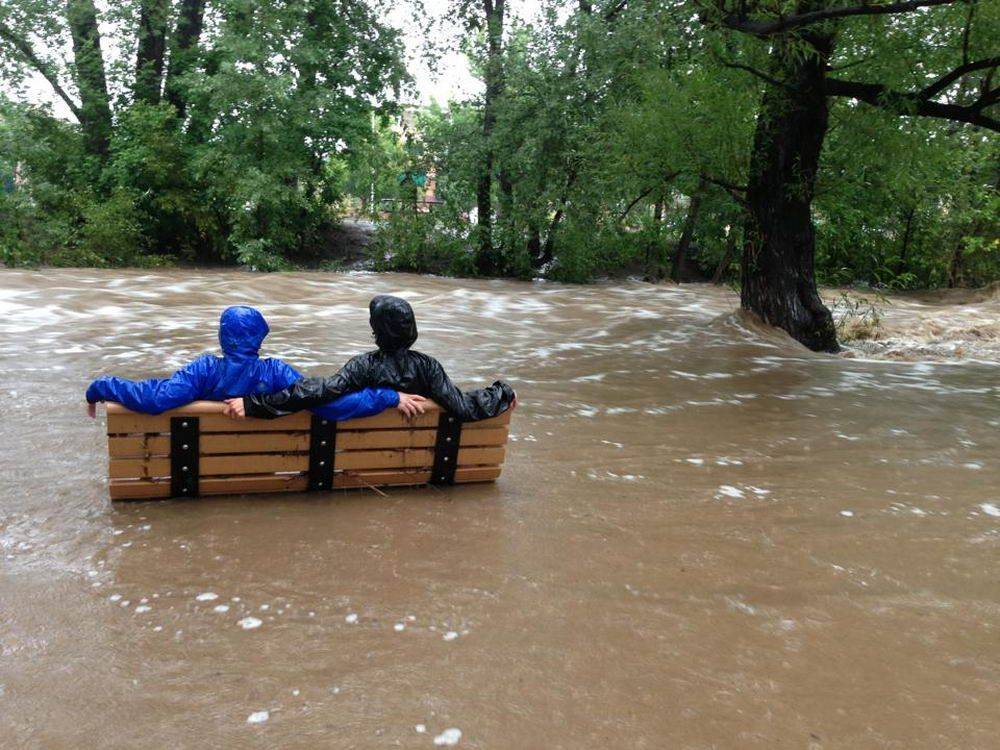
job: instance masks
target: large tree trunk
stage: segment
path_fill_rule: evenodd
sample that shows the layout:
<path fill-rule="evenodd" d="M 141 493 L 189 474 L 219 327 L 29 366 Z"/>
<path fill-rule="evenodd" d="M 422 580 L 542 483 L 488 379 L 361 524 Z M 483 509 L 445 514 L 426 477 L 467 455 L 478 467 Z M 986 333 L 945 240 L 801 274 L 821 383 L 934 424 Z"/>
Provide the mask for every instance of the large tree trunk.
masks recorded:
<path fill-rule="evenodd" d="M 478 272 L 484 275 L 497 275 L 501 269 L 500 257 L 493 240 L 492 203 L 491 199 L 494 164 L 494 154 L 492 138 L 496 122 L 496 105 L 503 88 L 502 41 L 505 6 L 505 0 L 483 0 L 487 34 L 487 59 L 485 71 L 485 89 L 483 113 L 483 153 L 477 187 L 478 247 L 475 261 Z"/>
<path fill-rule="evenodd" d="M 684 263 L 693 238 L 694 231 L 700 211 L 706 187 L 706 182 L 703 177 L 699 182 L 694 194 L 690 197 L 690 202 L 680 238 L 677 245 L 673 256 L 670 275 L 673 281 L 680 282 L 682 267 Z"/>
<path fill-rule="evenodd" d="M 67 0 L 67 19 L 71 34 L 74 57 L 74 76 L 80 95 L 80 122 L 88 151 L 102 159 L 107 156 L 112 129 L 112 122 L 96 9 L 93 0 Z"/>
<path fill-rule="evenodd" d="M 177 109 L 179 120 L 184 121 L 188 104 L 187 97 L 181 78 L 193 69 L 197 61 L 199 40 L 202 32 L 205 6 L 205 0 L 182 0 L 171 47 L 170 62 L 164 87 L 164 95 L 167 101 Z"/>
<path fill-rule="evenodd" d="M 170 0 L 141 0 L 135 75 L 133 90 L 133 101 L 154 104 L 160 102 L 166 49 L 167 30 L 171 7 Z"/>
<path fill-rule="evenodd" d="M 789 47 L 790 39 L 774 39 L 770 68 L 771 76 L 782 83 L 766 88 L 758 114 L 749 174 L 743 256 L 741 306 L 758 315 L 767 323 L 781 328 L 812 350 L 833 352 L 839 350 L 832 315 L 819 298 L 814 275 L 815 237 L 811 211 L 817 169 L 828 124 L 828 110 L 824 84 L 827 59 L 834 43 L 832 36 L 807 31 L 800 36 L 813 47 L 809 55 Z"/>

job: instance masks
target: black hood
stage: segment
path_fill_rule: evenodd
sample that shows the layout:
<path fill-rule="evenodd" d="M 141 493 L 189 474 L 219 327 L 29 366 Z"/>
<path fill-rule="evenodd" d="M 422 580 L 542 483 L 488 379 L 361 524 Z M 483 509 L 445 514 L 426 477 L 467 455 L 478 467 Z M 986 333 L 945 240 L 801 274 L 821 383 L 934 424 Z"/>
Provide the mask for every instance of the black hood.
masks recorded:
<path fill-rule="evenodd" d="M 372 299 L 369 306 L 370 314 L 370 324 L 380 350 L 393 352 L 407 349 L 417 341 L 418 333 L 414 313 L 409 303 L 404 299 L 388 295 L 378 295 Z"/>

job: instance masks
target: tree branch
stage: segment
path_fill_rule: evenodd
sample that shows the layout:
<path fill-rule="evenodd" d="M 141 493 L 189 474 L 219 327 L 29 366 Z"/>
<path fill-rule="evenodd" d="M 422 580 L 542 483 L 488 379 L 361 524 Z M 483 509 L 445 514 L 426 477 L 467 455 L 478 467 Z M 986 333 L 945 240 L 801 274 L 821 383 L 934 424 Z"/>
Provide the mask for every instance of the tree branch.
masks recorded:
<path fill-rule="evenodd" d="M 967 74 L 979 70 L 997 68 L 1000 64 L 1000 57 L 993 57 L 978 61 L 966 63 L 942 76 L 919 92 L 919 97 L 923 99 L 930 99 Z"/>
<path fill-rule="evenodd" d="M 746 207 L 746 195 L 747 187 L 735 184 L 725 180 L 711 176 L 702 172 L 699 176 L 701 180 L 715 185 L 722 188 L 741 206 Z"/>
<path fill-rule="evenodd" d="M 62 87 L 55 72 L 51 70 L 49 65 L 35 53 L 28 41 L 17 34 L 5 24 L 0 23 L 0 38 L 12 45 L 31 66 L 49 82 L 55 92 L 64 102 L 77 120 L 81 122 L 81 112 L 79 107 Z"/>
<path fill-rule="evenodd" d="M 627 206 L 620 214 L 618 218 L 618 223 L 622 222 L 636 205 L 644 198 L 652 192 L 653 188 L 650 187 L 645 189 L 633 200 Z"/>
<path fill-rule="evenodd" d="M 779 87 L 786 87 L 787 84 L 751 66 L 743 64 L 725 60 L 718 56 L 716 56 L 717 61 L 725 67 L 733 69 L 743 70 L 750 73 L 758 78 L 771 85 Z"/>
<path fill-rule="evenodd" d="M 954 4 L 964 0 L 908 0 L 903 2 L 834 7 L 816 11 L 781 17 L 773 20 L 763 21 L 752 20 L 741 14 L 728 14 L 721 19 L 722 25 L 735 30 L 759 36 L 767 36 L 785 32 L 805 26 L 829 20 L 851 16 L 882 15 L 910 12 L 919 8 Z"/>
<path fill-rule="evenodd" d="M 976 125 L 1000 133 L 1000 121 L 982 114 L 982 109 L 989 105 L 988 93 L 970 105 L 961 105 L 932 101 L 922 97 L 922 92 L 898 92 L 890 90 L 882 84 L 872 84 L 829 78 L 826 81 L 826 93 L 831 96 L 852 98 L 874 106 L 892 111 L 903 116 L 924 116 Z"/>

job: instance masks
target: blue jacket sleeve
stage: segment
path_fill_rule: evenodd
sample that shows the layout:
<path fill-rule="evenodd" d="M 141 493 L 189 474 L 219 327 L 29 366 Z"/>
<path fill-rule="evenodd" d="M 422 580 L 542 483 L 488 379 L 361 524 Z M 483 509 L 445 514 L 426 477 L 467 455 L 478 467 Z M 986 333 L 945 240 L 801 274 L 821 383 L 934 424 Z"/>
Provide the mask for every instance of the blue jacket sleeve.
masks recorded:
<path fill-rule="evenodd" d="M 365 417 L 377 414 L 388 408 L 393 408 L 399 404 L 399 395 L 395 390 L 384 388 L 366 388 L 362 390 L 346 394 L 328 403 L 310 410 L 314 413 L 325 418 L 340 421 Z"/>
<path fill-rule="evenodd" d="M 141 381 L 135 381 L 112 376 L 104 376 L 92 382 L 86 392 L 87 402 L 94 403 L 101 401 L 110 401 L 119 403 L 133 411 L 151 414 L 157 414 L 186 404 L 199 399 L 207 378 L 209 369 L 207 360 L 212 357 L 208 355 L 198 359 L 175 373 L 168 379 L 153 379 Z"/>

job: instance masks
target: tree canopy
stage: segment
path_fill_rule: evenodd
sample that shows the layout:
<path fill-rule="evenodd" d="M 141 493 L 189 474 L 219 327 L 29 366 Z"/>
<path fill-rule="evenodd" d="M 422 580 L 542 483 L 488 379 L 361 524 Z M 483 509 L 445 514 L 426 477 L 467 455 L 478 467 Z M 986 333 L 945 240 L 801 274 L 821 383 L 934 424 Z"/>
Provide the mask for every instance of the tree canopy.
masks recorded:
<path fill-rule="evenodd" d="M 379 268 L 585 281 L 617 272 L 650 278 L 727 280 L 744 288 L 744 305 L 792 331 L 756 294 L 774 293 L 767 264 L 800 266 L 798 285 L 864 283 L 902 288 L 985 283 L 1000 277 L 1000 74 L 1000 1 L 921 0 L 857 4 L 835 0 L 546 0 L 532 5 L 454 0 L 446 18 L 429 18 L 435 40 L 465 51 L 483 86 L 477 97 L 416 108 L 404 106 L 405 57 L 401 32 L 384 21 L 386 6 L 364 0 L 128 0 L 101 12 L 92 0 L 8 0 L 0 10 L 0 171 L 8 176 L 0 196 L 0 261 L 15 263 L 128 264 L 183 262 L 234 263 L 266 271 L 325 256 L 328 232 L 347 211 L 378 220 L 374 259 Z M 21 86 L 29 75 L 44 82 L 71 115 L 70 121 L 27 99 Z M 436 204 L 415 209 L 413 186 L 397 179 L 410 169 L 436 175 Z"/>

